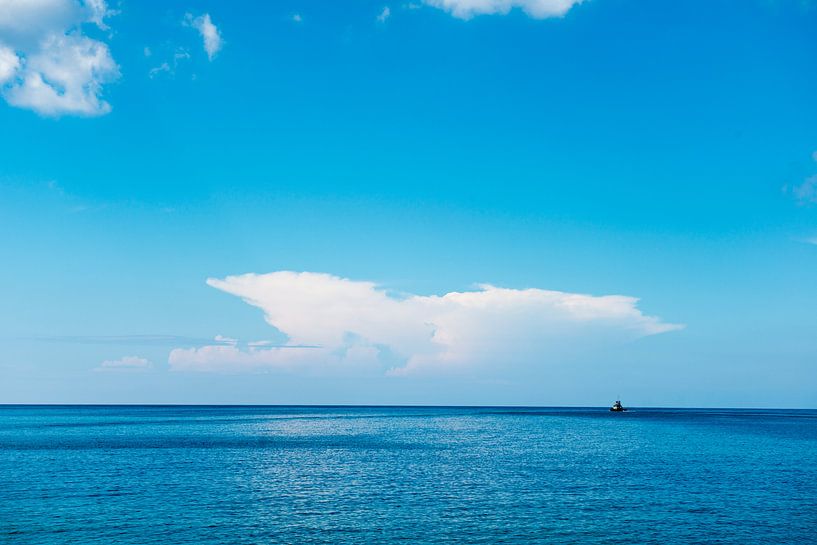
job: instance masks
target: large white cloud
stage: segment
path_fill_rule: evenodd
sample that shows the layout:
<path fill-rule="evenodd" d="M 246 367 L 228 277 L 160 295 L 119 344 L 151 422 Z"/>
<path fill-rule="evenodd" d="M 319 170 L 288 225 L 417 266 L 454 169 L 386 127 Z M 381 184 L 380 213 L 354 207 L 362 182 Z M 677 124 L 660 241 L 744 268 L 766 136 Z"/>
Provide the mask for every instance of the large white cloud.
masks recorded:
<path fill-rule="evenodd" d="M 511 9 L 519 8 L 532 18 L 539 18 L 560 17 L 566 14 L 573 6 L 582 2 L 584 0 L 423 0 L 427 4 L 448 11 L 454 16 L 463 19 L 469 19 L 476 15 L 487 14 L 507 14 Z"/>
<path fill-rule="evenodd" d="M 89 24 L 107 30 L 104 20 L 108 12 L 104 0 L 0 0 L 0 88 L 6 101 L 13 106 L 31 109 L 48 116 L 73 115 L 101 115 L 110 111 L 110 104 L 102 98 L 103 85 L 118 78 L 119 70 L 106 44 L 83 34 L 83 27 Z"/>
<path fill-rule="evenodd" d="M 208 280 L 209 285 L 238 297 L 264 311 L 267 322 L 288 336 L 288 347 L 267 348 L 260 346 L 243 350 L 235 346 L 217 345 L 171 351 L 169 362 L 172 369 L 211 371 L 317 368 L 341 369 L 349 367 L 384 370 L 395 375 L 456 370 L 491 365 L 547 365 L 565 354 L 593 346 L 615 343 L 674 330 L 680 327 L 643 314 L 637 307 L 637 298 L 616 295 L 596 296 L 538 289 L 509 289 L 483 285 L 473 291 L 451 292 L 441 296 L 392 295 L 372 282 L 355 281 L 321 273 L 279 271 L 267 274 L 250 274 Z"/>

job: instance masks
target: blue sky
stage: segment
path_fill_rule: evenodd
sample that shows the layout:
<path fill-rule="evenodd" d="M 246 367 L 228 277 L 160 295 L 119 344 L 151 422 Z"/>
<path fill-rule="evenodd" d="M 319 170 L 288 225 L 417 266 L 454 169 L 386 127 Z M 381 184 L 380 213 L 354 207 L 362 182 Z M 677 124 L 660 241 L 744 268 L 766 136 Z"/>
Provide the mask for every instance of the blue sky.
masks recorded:
<path fill-rule="evenodd" d="M 602 405 L 618 394 L 633 405 L 817 407 L 817 81 L 817 5 L 799 1 L 640 2 L 636 0 L 435 2 L 115 3 L 44 0 L 25 9 L 0 0 L 0 83 L 0 301 L 0 402 L 385 403 Z"/>

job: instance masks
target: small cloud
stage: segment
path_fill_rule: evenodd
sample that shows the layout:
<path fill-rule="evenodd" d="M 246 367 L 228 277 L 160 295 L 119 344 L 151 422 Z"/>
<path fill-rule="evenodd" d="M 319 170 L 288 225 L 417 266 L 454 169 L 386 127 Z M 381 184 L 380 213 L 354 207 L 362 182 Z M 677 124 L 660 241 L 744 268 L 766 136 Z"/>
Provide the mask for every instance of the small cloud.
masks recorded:
<path fill-rule="evenodd" d="M 402 5 L 403 9 L 413 10 L 419 9 L 422 7 L 421 4 L 414 2 L 409 2 Z"/>
<path fill-rule="evenodd" d="M 376 18 L 379 23 L 385 23 L 388 18 L 390 17 L 391 13 L 390 9 L 388 6 L 384 7 L 382 11 Z"/>
<path fill-rule="evenodd" d="M 425 4 L 447 11 L 457 18 L 468 20 L 477 15 L 490 14 L 505 15 L 515 8 L 519 8 L 530 17 L 540 19 L 563 16 L 575 5 L 579 4 L 584 0 L 424 0 Z"/>
<path fill-rule="evenodd" d="M 187 13 L 184 20 L 184 24 L 198 30 L 203 40 L 204 49 L 207 53 L 209 60 L 212 61 L 215 56 L 223 47 L 223 40 L 220 31 L 213 23 L 208 12 L 195 18 L 191 13 Z"/>
<path fill-rule="evenodd" d="M 150 57 L 152 54 L 151 48 L 146 46 L 145 46 L 143 50 L 144 56 L 146 57 Z"/>
<path fill-rule="evenodd" d="M 297 13 L 292 15 L 291 19 L 293 22 L 300 23 L 303 21 L 302 16 L 299 14 Z"/>
<path fill-rule="evenodd" d="M 136 356 L 125 356 L 116 360 L 106 360 L 93 370 L 97 371 L 145 371 L 152 368 L 152 363 L 148 360 L 144 358 Z"/>
<path fill-rule="evenodd" d="M 171 72 L 171 68 L 168 62 L 165 62 L 160 65 L 151 69 L 148 74 L 150 78 L 153 78 L 159 74 L 166 72 L 168 73 Z"/>
<path fill-rule="evenodd" d="M 223 336 L 219 334 L 215 336 L 214 340 L 220 344 L 224 344 L 234 346 L 238 344 L 238 339 Z"/>

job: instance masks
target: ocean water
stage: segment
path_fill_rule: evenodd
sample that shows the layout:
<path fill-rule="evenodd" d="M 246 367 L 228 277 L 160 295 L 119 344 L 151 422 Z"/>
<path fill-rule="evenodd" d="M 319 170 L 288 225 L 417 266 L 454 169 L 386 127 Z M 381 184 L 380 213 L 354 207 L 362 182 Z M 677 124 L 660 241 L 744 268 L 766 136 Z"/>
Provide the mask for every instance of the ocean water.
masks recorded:
<path fill-rule="evenodd" d="M 78 544 L 423 543 L 660 544 L 693 543 L 754 544 L 817 543 L 817 411 L 697 410 L 636 409 L 619 415 L 601 409 L 511 408 L 219 407 L 140 407 L 0 406 L 0 542 L 19 544 Z"/>

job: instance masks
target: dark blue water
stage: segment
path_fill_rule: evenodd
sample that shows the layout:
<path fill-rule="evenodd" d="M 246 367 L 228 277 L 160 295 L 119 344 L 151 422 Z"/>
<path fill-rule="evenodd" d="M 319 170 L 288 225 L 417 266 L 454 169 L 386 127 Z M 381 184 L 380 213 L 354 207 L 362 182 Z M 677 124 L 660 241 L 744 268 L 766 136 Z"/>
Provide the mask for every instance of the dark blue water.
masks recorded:
<path fill-rule="evenodd" d="M 0 407 L 0 543 L 41 544 L 365 543 L 707 543 L 750 544 L 817 543 L 817 411 L 639 410 L 617 415 L 600 409 L 207 407 Z"/>

